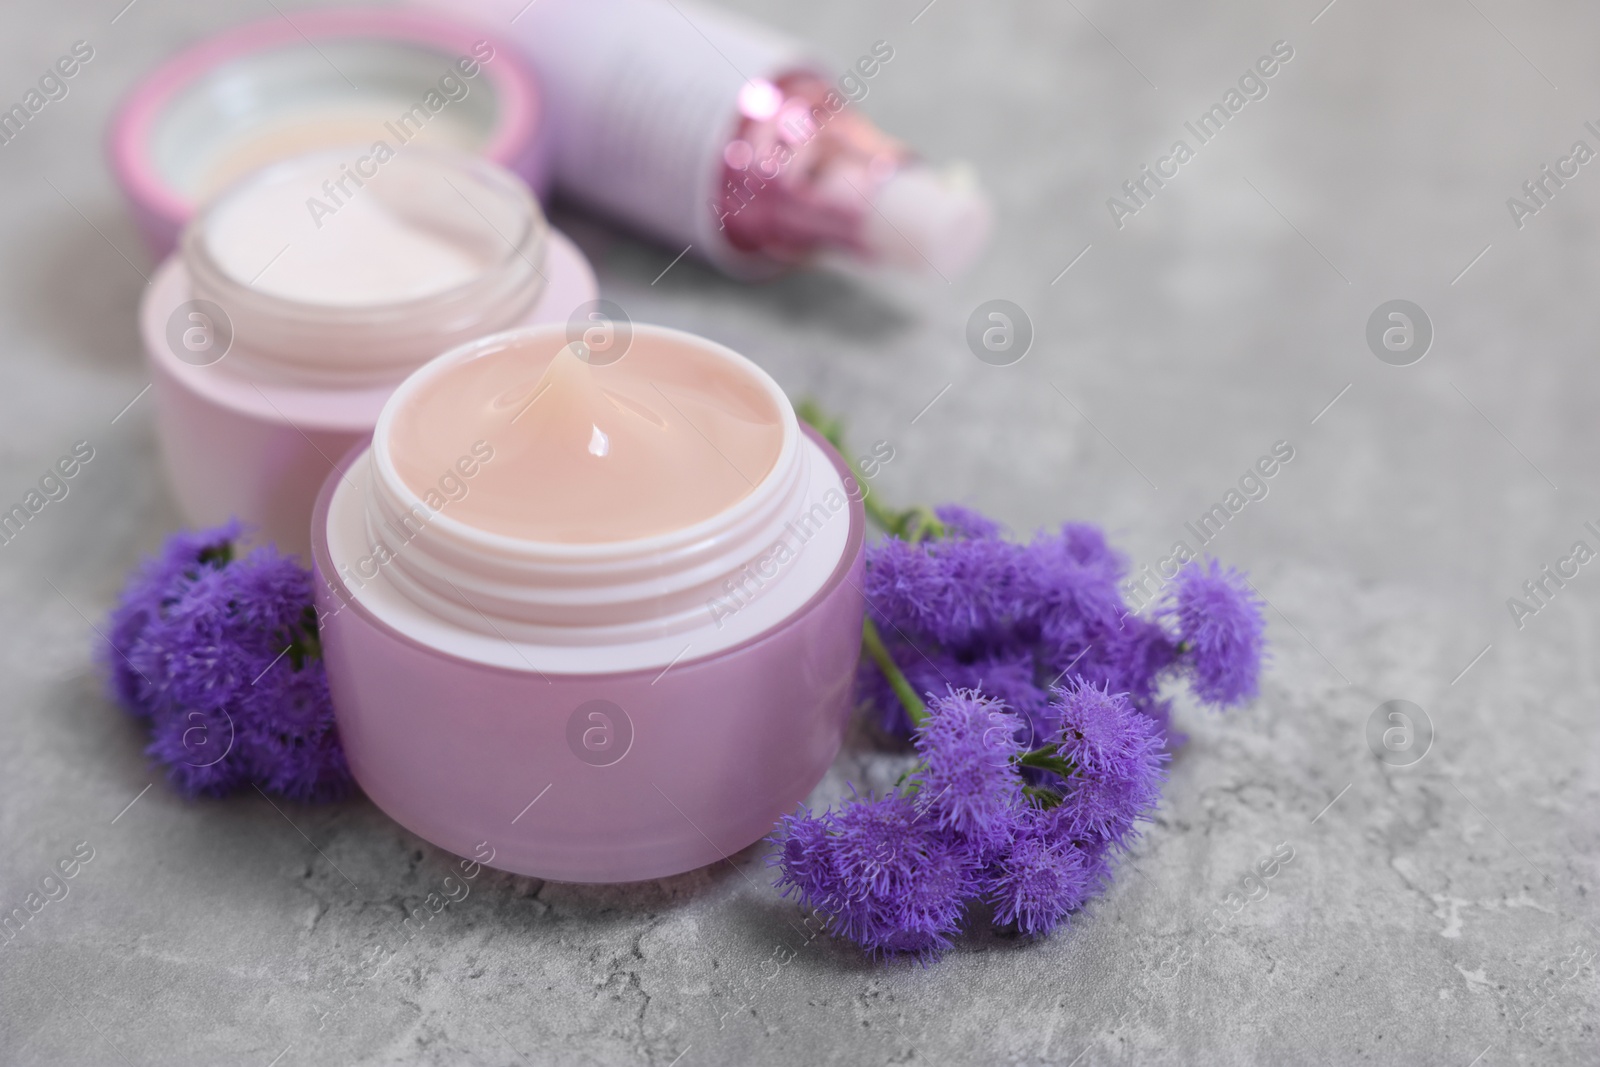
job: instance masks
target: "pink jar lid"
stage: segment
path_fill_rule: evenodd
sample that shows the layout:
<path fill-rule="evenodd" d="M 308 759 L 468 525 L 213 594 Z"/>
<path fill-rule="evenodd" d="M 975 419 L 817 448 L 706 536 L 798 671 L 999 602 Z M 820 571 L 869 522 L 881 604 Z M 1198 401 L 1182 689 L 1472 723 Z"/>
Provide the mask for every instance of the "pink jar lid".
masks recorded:
<path fill-rule="evenodd" d="M 515 47 L 472 26 L 428 13 L 388 8 L 353 8 L 298 12 L 236 27 L 201 41 L 167 60 L 138 84 L 116 112 L 109 131 L 108 150 L 112 170 L 151 249 L 159 257 L 167 254 L 204 197 L 248 169 L 300 151 L 346 143 L 364 148 L 381 139 L 398 151 L 413 137 L 475 151 L 522 176 L 542 198 L 548 189 L 550 149 L 544 100 L 533 71 Z"/>

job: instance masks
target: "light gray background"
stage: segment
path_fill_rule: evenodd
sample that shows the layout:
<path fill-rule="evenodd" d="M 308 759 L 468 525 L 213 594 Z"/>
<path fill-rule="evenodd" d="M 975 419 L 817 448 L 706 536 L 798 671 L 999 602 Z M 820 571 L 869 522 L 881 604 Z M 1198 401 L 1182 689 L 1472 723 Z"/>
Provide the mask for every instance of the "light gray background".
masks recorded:
<path fill-rule="evenodd" d="M 0 556 L 4 746 L 0 746 L 0 903 L 8 910 L 79 840 L 95 847 L 94 861 L 0 953 L 0 1059 L 7 1063 L 1116 1063 L 1594 1063 L 1597 1053 L 1596 967 L 1562 962 L 1596 950 L 1596 630 L 1600 564 L 1587 567 L 1519 631 L 1505 601 L 1600 519 L 1594 465 L 1596 224 L 1600 222 L 1600 161 L 1589 165 L 1519 232 L 1504 202 L 1600 119 L 1599 12 L 1574 0 L 1376 0 L 986 2 L 886 3 L 746 4 L 847 62 L 883 38 L 896 49 L 864 107 L 934 157 L 973 159 L 1002 211 L 993 252 L 955 285 L 870 287 L 815 273 L 747 289 L 685 259 L 652 285 L 673 256 L 584 218 L 556 214 L 594 260 L 605 292 L 637 317 L 699 331 L 750 354 L 796 395 L 812 393 L 849 418 L 860 446 L 884 437 L 898 452 L 879 485 L 894 500 L 964 500 L 1025 531 L 1071 517 L 1102 522 L 1138 562 L 1154 560 L 1276 440 L 1293 442 L 1295 458 L 1211 546 L 1270 598 L 1273 657 L 1257 704 L 1223 717 L 1179 708 L 1192 741 L 1176 760 L 1161 812 L 1113 889 L 1046 942 L 969 935 L 935 968 L 877 967 L 828 939 L 800 943 L 797 911 L 770 891 L 761 848 L 684 877 L 628 888 L 575 887 L 486 874 L 371 979 L 360 963 L 444 877 L 452 862 L 363 802 L 275 810 L 257 794 L 193 805 L 176 798 L 141 756 L 141 733 L 105 700 L 88 650 L 127 568 L 180 522 L 157 464 L 148 396 L 115 418 L 147 383 L 133 323 L 147 261 L 103 165 L 101 135 L 113 103 L 144 70 L 206 30 L 273 11 L 271 3 L 136 2 L 27 2 L 0 11 L 0 97 L 9 103 L 79 37 L 97 57 L 0 158 L 1 501 L 9 506 L 76 439 L 97 450 L 89 469 Z M 1296 51 L 1271 86 L 1120 231 L 1104 202 L 1280 38 Z M 1007 369 L 979 363 L 961 339 L 969 311 L 994 296 L 1022 304 L 1038 331 L 1032 353 Z M 1393 297 L 1420 303 L 1438 329 L 1432 352 L 1410 368 L 1381 364 L 1363 341 L 1368 314 Z M 1364 740 L 1372 709 L 1399 697 L 1424 706 L 1438 735 L 1419 764 L 1385 769 Z M 1296 858 L 1218 935 L 1202 923 L 1258 859 L 1283 842 Z M 893 762 L 856 737 L 814 799 L 893 776 Z"/>

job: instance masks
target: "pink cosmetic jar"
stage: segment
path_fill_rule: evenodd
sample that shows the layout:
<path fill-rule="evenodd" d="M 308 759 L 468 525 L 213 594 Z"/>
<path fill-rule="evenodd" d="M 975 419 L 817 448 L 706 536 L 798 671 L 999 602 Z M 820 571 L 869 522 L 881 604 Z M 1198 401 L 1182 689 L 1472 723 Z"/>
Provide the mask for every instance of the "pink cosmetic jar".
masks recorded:
<path fill-rule="evenodd" d="M 529 323 L 564 322 L 597 294 L 593 273 L 581 252 L 547 223 L 524 181 L 492 162 L 456 151 L 407 146 L 380 161 L 354 145 L 287 159 L 251 173 L 216 197 L 185 229 L 180 248 L 157 269 L 141 303 L 141 327 L 156 405 L 158 435 L 170 483 L 188 522 L 206 526 L 237 518 L 285 552 L 308 554 L 315 495 L 335 462 L 370 434 L 390 393 L 411 371 L 469 339 Z"/>
<path fill-rule="evenodd" d="M 155 257 L 167 256 L 185 224 L 210 197 L 251 170 L 282 158 L 347 143 L 367 147 L 381 139 L 397 150 L 410 142 L 477 153 L 518 174 L 542 196 L 548 185 L 550 150 L 543 98 L 534 75 L 519 52 L 493 36 L 442 15 L 381 7 L 290 12 L 222 32 L 179 53 L 142 80 L 119 108 L 109 130 L 110 166 Z"/>
<path fill-rule="evenodd" d="M 529 327 L 466 343 L 417 370 L 387 400 L 369 445 L 351 451 L 324 483 L 315 508 L 313 544 L 321 643 L 340 733 L 353 775 L 367 795 L 397 822 L 437 846 L 515 873 L 571 882 L 624 882 L 668 876 L 726 859 L 759 839 L 813 789 L 837 754 L 850 712 L 864 610 L 862 491 L 837 453 L 799 420 L 773 379 L 727 347 L 677 330 L 635 324 L 619 360 L 648 388 L 626 396 L 563 327 Z M 542 472 L 550 440 L 567 442 L 549 463 L 602 473 L 623 451 L 631 425 L 649 462 L 672 450 L 680 466 L 626 500 L 598 501 L 619 523 L 671 509 L 671 493 L 652 492 L 671 477 L 697 488 L 732 465 L 750 474 L 736 499 L 683 526 L 615 539 L 529 539 L 478 519 L 504 510 L 542 520 L 547 510 L 581 533 L 589 508 L 580 490 L 565 501 L 516 496 L 525 472 Z M 704 412 L 725 400 L 765 421 L 772 446 L 759 472 L 711 426 Z M 418 427 L 461 449 L 424 488 L 414 475 Z M 514 388 L 459 386 L 484 365 L 527 369 Z M 692 396 L 652 374 L 699 367 L 706 385 Z M 441 427 L 429 403 L 452 388 L 463 425 Z M 557 382 L 556 362 L 575 349 L 587 363 Z M 539 419 L 567 434 L 540 437 Z"/>

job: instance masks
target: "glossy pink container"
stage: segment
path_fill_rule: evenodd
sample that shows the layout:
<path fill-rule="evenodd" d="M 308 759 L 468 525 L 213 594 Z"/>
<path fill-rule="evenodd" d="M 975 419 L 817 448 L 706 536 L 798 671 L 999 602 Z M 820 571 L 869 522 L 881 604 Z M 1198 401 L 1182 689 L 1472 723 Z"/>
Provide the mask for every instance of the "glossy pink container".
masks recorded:
<path fill-rule="evenodd" d="M 368 796 L 395 820 L 424 839 L 465 857 L 493 848 L 493 866 L 520 874 L 571 882 L 625 882 L 669 876 L 722 860 L 762 838 L 816 786 L 838 752 L 849 717 L 861 639 L 864 514 L 860 499 L 850 500 L 847 549 L 819 592 L 782 623 L 725 652 L 642 671 L 580 675 L 495 668 L 440 653 L 396 632 L 369 612 L 332 566 L 327 530 L 330 501 L 344 471 L 363 453 L 360 448 L 346 456 L 322 488 L 312 525 L 322 645 L 340 733 L 353 774 Z M 849 472 L 833 450 L 806 427 L 844 478 Z"/>
<path fill-rule="evenodd" d="M 158 413 L 157 430 L 170 485 L 188 522 L 200 526 L 216 525 L 235 517 L 248 522 L 257 538 L 309 560 L 310 512 L 319 489 L 333 464 L 349 449 L 369 436 L 395 382 L 347 388 L 310 387 L 257 382 L 231 372 L 227 361 L 202 367 L 183 361 L 166 339 L 170 316 L 194 294 L 182 261 L 173 255 L 156 271 L 141 307 L 140 325 Z M 566 322 L 574 309 L 598 296 L 597 282 L 585 257 L 566 236 L 551 230 L 544 271 L 549 285 L 523 322 L 529 324 Z"/>
<path fill-rule="evenodd" d="M 524 178 L 540 198 L 548 191 L 551 147 L 543 97 L 535 76 L 518 49 L 472 26 L 439 15 L 393 8 L 353 8 L 290 12 L 226 30 L 177 53 L 143 79 L 122 103 L 109 127 L 107 148 L 111 169 L 155 258 L 166 256 L 200 204 L 172 180 L 165 163 L 205 149 L 205 136 L 223 134 L 278 98 L 292 96 L 301 112 L 314 119 L 320 103 L 303 70 L 272 65 L 292 50 L 305 50 L 314 63 L 310 69 L 343 89 L 349 77 L 326 57 L 344 46 L 372 50 L 356 81 L 416 83 L 409 91 L 420 103 L 428 87 L 419 76 L 450 73 L 453 60 L 471 56 L 475 47 L 487 41 L 494 55 L 464 82 L 492 96 L 491 119 L 473 150 Z M 216 97 L 212 124 L 185 131 L 168 128 L 168 116 L 189 93 Z M 375 122 L 355 140 L 364 145 L 394 135 Z M 388 70 L 381 49 L 388 49 L 395 63 Z M 291 155 L 316 147 L 304 144 Z"/>

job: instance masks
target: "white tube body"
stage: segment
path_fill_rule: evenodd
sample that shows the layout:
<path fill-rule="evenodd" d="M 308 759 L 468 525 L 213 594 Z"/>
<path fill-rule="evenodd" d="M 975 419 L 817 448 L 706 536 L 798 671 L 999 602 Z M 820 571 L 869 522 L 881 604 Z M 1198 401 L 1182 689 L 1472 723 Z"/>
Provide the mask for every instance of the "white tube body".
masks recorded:
<path fill-rule="evenodd" d="M 564 194 L 680 250 L 687 247 L 733 275 L 771 274 L 773 264 L 732 247 L 723 232 L 715 202 L 722 181 L 723 151 L 737 130 L 739 91 L 750 82 L 818 65 L 796 42 L 726 13 L 671 0 L 498 0 L 420 0 L 431 8 L 477 19 L 528 52 L 549 102 L 554 139 L 554 176 Z"/>

